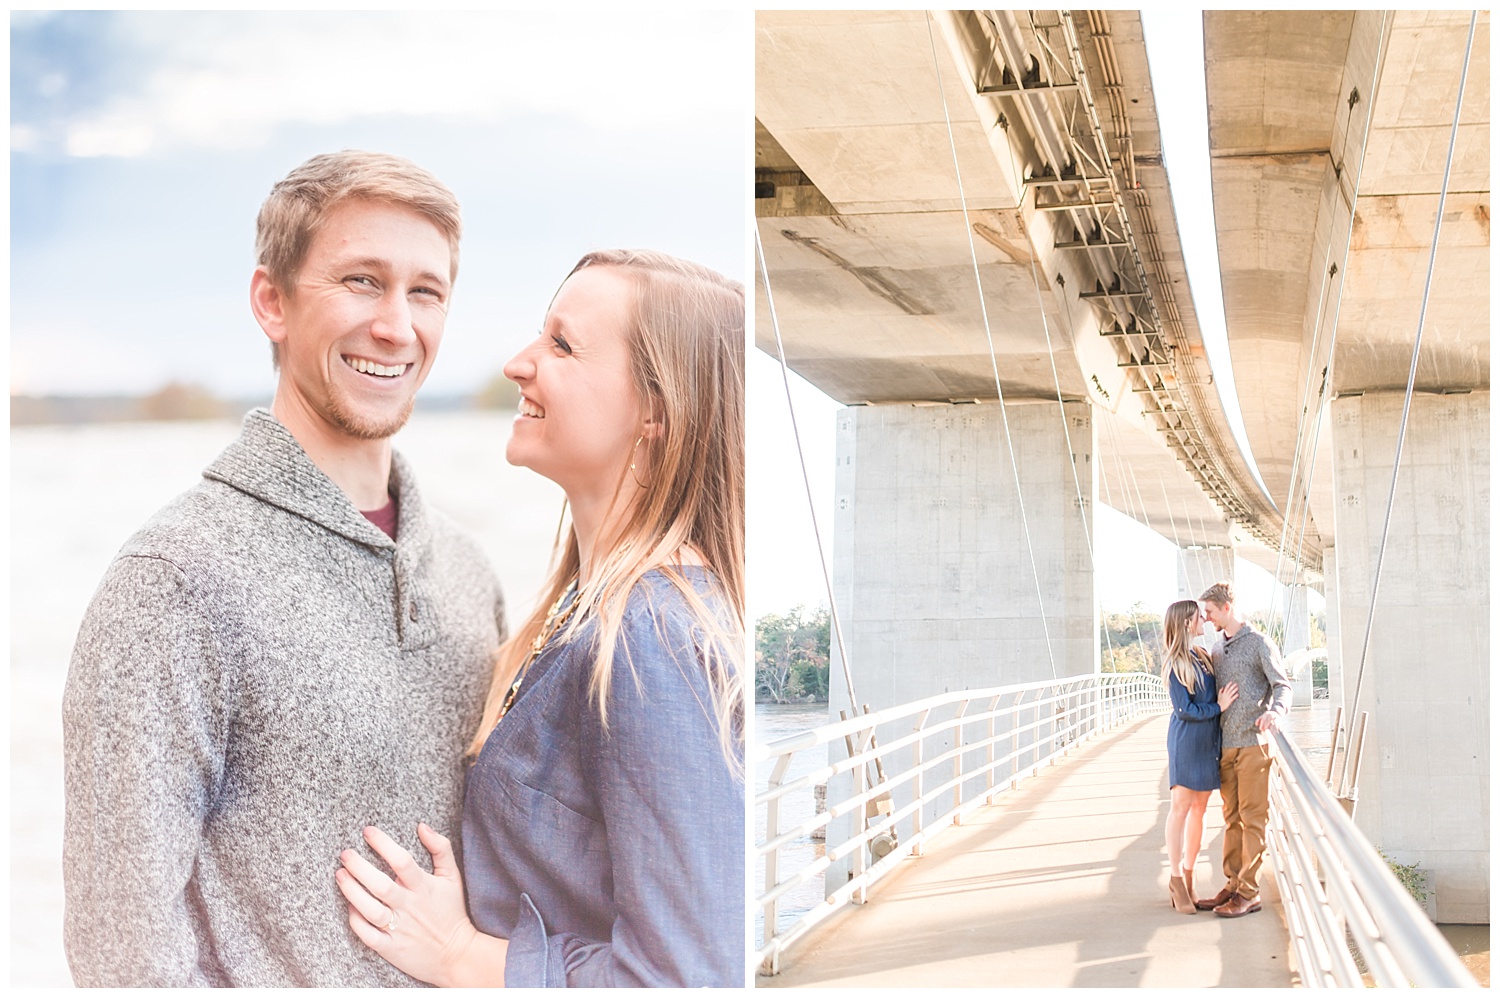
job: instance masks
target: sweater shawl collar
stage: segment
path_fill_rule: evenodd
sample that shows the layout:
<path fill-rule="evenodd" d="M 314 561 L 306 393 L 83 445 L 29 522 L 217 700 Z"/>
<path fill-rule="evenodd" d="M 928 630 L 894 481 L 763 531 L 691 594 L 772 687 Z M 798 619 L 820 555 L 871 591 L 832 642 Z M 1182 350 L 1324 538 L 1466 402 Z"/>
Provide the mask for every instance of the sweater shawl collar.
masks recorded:
<path fill-rule="evenodd" d="M 256 408 L 245 414 L 241 434 L 203 473 L 204 478 L 219 481 L 269 504 L 306 519 L 345 538 L 375 549 L 395 549 L 398 545 L 362 514 L 345 493 L 313 462 L 289 431 L 266 408 Z M 392 452 L 390 490 L 399 502 L 397 534 L 401 548 L 425 546 L 429 534 L 425 513 L 411 470 L 399 453 Z"/>

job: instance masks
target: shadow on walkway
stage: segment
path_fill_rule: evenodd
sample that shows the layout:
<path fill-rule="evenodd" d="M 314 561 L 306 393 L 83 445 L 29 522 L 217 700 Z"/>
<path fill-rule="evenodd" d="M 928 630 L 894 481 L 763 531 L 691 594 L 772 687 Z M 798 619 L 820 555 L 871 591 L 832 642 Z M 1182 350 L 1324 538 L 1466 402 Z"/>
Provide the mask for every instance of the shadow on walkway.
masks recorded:
<path fill-rule="evenodd" d="M 965 826 L 942 833 L 921 858 L 911 859 L 874 889 L 870 903 L 836 914 L 783 956 L 780 976 L 756 978 L 759 986 L 1149 986 L 1286 986 L 1292 983 L 1287 936 L 1273 882 L 1266 887 L 1264 911 L 1232 921 L 1205 912 L 1192 917 L 1175 913 L 1168 902 L 1163 841 L 1167 808 L 1165 716 L 1130 725 L 1077 749 L 1073 755 L 965 818 Z M 1202 894 L 1218 890 L 1222 823 L 1217 793 L 1213 796 L 1197 873 Z"/>

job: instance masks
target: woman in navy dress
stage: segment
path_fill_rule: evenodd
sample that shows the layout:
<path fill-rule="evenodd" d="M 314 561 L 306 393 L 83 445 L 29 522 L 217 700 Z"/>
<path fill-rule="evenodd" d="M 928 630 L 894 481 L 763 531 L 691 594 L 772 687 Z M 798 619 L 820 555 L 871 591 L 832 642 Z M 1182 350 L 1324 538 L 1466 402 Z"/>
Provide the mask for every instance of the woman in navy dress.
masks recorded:
<path fill-rule="evenodd" d="M 365 829 L 366 840 L 389 863 L 393 878 L 346 849 L 336 879 L 350 905 L 350 928 L 375 952 L 419 980 L 446 986 L 743 986 L 745 982 L 744 773 L 744 287 L 702 266 L 643 250 L 586 254 L 555 294 L 537 339 L 504 366 L 521 397 L 505 457 L 558 483 L 572 514 L 536 608 L 499 651 L 492 687 L 473 743 L 462 822 L 462 878 L 449 840 L 424 824 L 417 833 L 432 857 L 431 875 L 378 828 Z"/>
<path fill-rule="evenodd" d="M 1196 600 L 1183 600 L 1169 605 L 1164 620 L 1164 653 L 1163 676 L 1173 706 L 1168 731 L 1168 756 L 1171 803 L 1166 825 L 1166 844 L 1170 870 L 1169 893 L 1174 909 L 1185 914 L 1196 914 L 1193 873 L 1202 839 L 1205 811 L 1211 791 L 1220 788 L 1219 761 L 1221 752 L 1220 715 L 1238 696 L 1237 683 L 1217 689 L 1210 655 L 1192 645 L 1192 638 L 1201 635 L 1206 618 Z"/>

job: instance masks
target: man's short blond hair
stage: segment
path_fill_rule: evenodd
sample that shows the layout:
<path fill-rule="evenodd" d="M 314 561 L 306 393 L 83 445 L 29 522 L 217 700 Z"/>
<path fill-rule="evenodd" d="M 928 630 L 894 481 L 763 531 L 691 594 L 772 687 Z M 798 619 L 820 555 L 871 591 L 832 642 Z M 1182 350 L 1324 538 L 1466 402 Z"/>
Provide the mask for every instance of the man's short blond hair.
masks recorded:
<path fill-rule="evenodd" d="M 1232 585 L 1227 581 L 1220 581 L 1206 589 L 1198 599 L 1202 602 L 1213 602 L 1222 607 L 1227 607 L 1233 604 L 1235 599 Z"/>
<path fill-rule="evenodd" d="M 446 238 L 450 251 L 450 282 L 456 281 L 461 225 L 459 204 L 451 191 L 427 171 L 406 159 L 387 154 L 347 150 L 311 157 L 276 184 L 262 206 L 257 219 L 256 250 L 257 264 L 265 267 L 273 284 L 285 294 L 292 295 L 296 277 L 322 221 L 335 207 L 349 200 L 365 200 L 403 207 L 429 220 Z M 273 361 L 280 362 L 273 342 Z"/>

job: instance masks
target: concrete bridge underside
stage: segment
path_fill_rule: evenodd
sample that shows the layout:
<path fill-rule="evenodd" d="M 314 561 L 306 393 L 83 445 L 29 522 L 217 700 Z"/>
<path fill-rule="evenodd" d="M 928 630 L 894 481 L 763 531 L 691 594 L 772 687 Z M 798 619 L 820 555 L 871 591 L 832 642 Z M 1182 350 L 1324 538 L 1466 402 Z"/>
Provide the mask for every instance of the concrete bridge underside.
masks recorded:
<path fill-rule="evenodd" d="M 880 707 L 951 688 L 1005 684 L 1098 669 L 1091 547 L 1093 508 L 1103 500 L 1178 544 L 1183 594 L 1195 595 L 1238 555 L 1325 592 L 1333 697 L 1372 716 L 1355 818 L 1388 854 L 1432 870 L 1442 921 L 1488 921 L 1488 13 L 1481 12 L 1390 531 L 1385 532 L 1386 500 L 1467 30 L 1467 13 L 1210 11 L 1204 19 L 1212 177 L 1230 349 L 1252 452 L 1271 496 L 1262 493 L 1231 436 L 1205 357 L 1174 218 L 1139 14 L 1131 11 L 763 12 L 757 15 L 757 223 L 790 366 L 848 408 L 839 415 L 834 582 L 861 698 Z M 757 286 L 757 345 L 774 353 L 768 296 Z M 1375 614 L 1370 614 L 1382 536 L 1388 540 Z"/>
<path fill-rule="evenodd" d="M 851 405 L 988 403 L 1036 399 L 1088 401 L 1100 430 L 1100 497 L 1183 547 L 1243 546 L 1244 554 L 1272 568 L 1281 522 L 1235 446 L 1211 378 L 1190 294 L 1162 159 L 1139 19 L 1132 12 L 1041 18 L 1042 28 L 981 12 L 884 12 L 761 12 L 757 25 L 757 215 L 790 365 L 831 397 Z M 1070 29 L 1079 36 L 1078 64 L 1091 71 L 1103 113 L 1098 134 L 1075 121 L 1071 133 L 1056 133 L 1055 117 L 1076 110 L 1039 105 L 1044 96 L 1016 98 L 1001 55 L 1017 45 L 1036 52 L 1039 38 L 1061 52 Z M 757 289 L 757 345 L 775 349 L 765 294 Z M 1080 92 L 1061 84 L 1075 70 L 1058 57 L 1038 70 L 1056 76 L 1055 94 Z M 966 226 L 948 141 L 951 117 L 970 223 Z M 970 241 L 975 249 L 996 360 L 992 367 Z M 1092 165 L 1072 150 L 1081 137 L 1094 144 Z M 1122 174 L 1110 199 L 1098 178 L 1112 171 Z M 1305 561 L 1315 570 L 1323 548 L 1310 537 Z"/>

